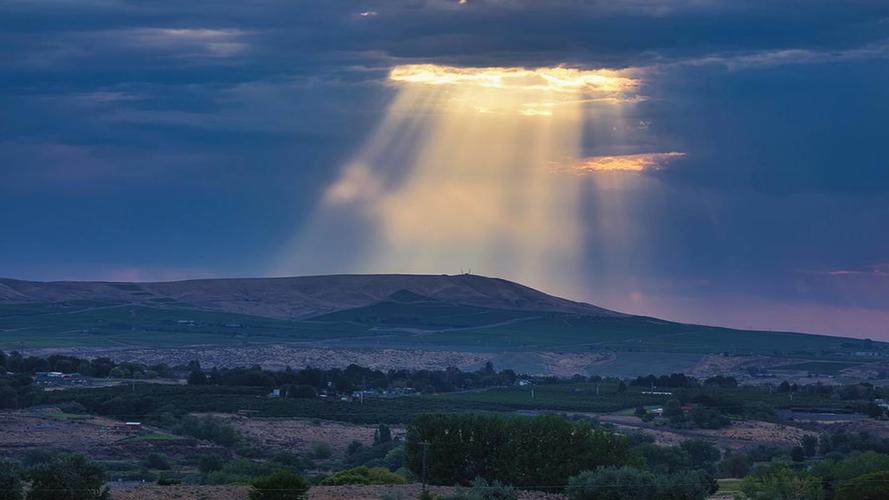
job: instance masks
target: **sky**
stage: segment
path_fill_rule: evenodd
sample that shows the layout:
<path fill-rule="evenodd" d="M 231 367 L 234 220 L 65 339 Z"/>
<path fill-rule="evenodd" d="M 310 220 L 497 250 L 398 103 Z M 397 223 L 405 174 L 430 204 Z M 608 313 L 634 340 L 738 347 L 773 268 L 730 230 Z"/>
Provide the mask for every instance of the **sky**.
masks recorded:
<path fill-rule="evenodd" d="M 514 279 L 556 294 L 627 312 L 708 324 L 889 339 L 889 3 L 884 1 L 550 0 L 248 1 L 2 0 L 0 15 L 0 276 L 38 280 L 145 280 L 365 272 L 476 273 Z"/>

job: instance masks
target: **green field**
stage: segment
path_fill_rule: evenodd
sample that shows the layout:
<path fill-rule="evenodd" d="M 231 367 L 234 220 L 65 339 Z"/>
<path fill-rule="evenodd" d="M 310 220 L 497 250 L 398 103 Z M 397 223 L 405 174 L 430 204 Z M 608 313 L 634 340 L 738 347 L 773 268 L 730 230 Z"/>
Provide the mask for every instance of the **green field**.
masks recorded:
<path fill-rule="evenodd" d="M 228 413 L 250 410 L 260 417 L 302 417 L 358 423 L 406 423 L 419 414 L 433 412 L 488 412 L 507 413 L 574 412 L 607 413 L 662 404 L 672 396 L 641 394 L 644 388 L 631 386 L 621 393 L 615 382 L 601 382 L 597 394 L 595 383 L 540 384 L 522 387 L 514 386 L 475 391 L 383 398 L 366 398 L 363 402 L 314 399 L 282 399 L 266 397 L 268 388 L 220 386 L 191 386 L 148 384 L 87 389 L 74 389 L 44 392 L 35 404 L 55 404 L 76 400 L 95 413 L 123 419 L 140 419 L 167 412 Z M 766 404 L 773 408 L 829 408 L 848 411 L 856 402 L 832 400 L 828 395 L 797 393 L 793 395 L 750 388 L 727 389 L 707 387 L 692 389 L 675 389 L 674 394 L 684 391 L 688 399 L 705 396 L 728 402 L 740 408 L 750 404 Z M 727 407 L 725 411 L 731 414 L 737 411 Z"/>
<path fill-rule="evenodd" d="M 716 352 L 795 355 L 815 357 L 883 346 L 842 338 L 779 332 L 746 331 L 682 324 L 635 316 L 607 317 L 580 316 L 569 314 L 491 309 L 434 302 L 387 302 L 296 321 L 196 309 L 177 303 L 140 304 L 77 301 L 53 304 L 0 305 L 0 349 L 83 346 L 92 347 L 172 347 L 190 345 L 234 345 L 280 343 L 321 343 L 333 347 L 398 347 L 444 350 L 507 352 L 562 351 L 567 352 L 609 351 L 617 353 L 622 366 L 637 366 L 647 372 L 662 373 L 694 364 L 694 355 Z M 600 372 L 621 375 L 618 363 Z M 658 356 L 651 353 L 673 353 L 678 355 Z"/>

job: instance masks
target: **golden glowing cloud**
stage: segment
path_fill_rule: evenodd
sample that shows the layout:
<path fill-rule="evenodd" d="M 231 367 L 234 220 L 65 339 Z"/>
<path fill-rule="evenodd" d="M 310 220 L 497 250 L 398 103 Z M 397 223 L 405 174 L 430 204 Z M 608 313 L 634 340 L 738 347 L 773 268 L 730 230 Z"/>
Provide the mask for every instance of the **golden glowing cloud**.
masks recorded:
<path fill-rule="evenodd" d="M 629 72 L 603 69 L 587 70 L 564 67 L 537 68 L 503 67 L 464 68 L 431 64 L 396 65 L 390 72 L 389 79 L 396 82 L 417 83 L 433 85 L 466 85 L 498 89 L 565 93 L 575 95 L 579 93 L 604 94 L 608 97 L 619 98 L 635 91 L 639 85 L 639 80 L 629 76 Z"/>
<path fill-rule="evenodd" d="M 650 169 L 655 169 L 663 167 L 666 163 L 685 156 L 685 153 L 679 152 L 667 152 L 663 153 L 650 153 L 623 155 L 607 156 L 596 156 L 579 159 L 569 169 L 581 173 L 588 172 L 619 171 L 635 172 L 639 172 Z"/>
<path fill-rule="evenodd" d="M 464 68 L 424 64 L 396 66 L 388 76 L 399 90 L 380 124 L 327 190 L 316 215 L 289 250 L 285 272 L 453 272 L 465 266 L 556 290 L 562 277 L 577 275 L 585 227 L 581 215 L 581 181 L 570 175 L 552 175 L 551 165 L 568 157 L 573 170 L 640 170 L 667 161 L 681 152 L 579 159 L 584 123 L 590 117 L 609 123 L 622 117 L 621 107 L 634 102 L 639 82 L 631 71 L 583 70 L 563 67 L 545 68 Z M 348 254 L 353 261 L 330 268 L 318 268 L 318 260 Z M 612 205 L 603 206 L 601 217 L 618 227 L 618 214 L 613 213 Z"/>

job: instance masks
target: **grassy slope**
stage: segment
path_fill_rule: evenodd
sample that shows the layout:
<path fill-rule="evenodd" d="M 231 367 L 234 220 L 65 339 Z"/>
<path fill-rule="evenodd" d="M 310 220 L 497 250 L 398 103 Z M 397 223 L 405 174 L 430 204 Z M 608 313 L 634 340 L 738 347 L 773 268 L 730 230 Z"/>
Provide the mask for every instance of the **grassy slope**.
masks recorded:
<path fill-rule="evenodd" d="M 303 321 L 292 321 L 186 308 L 182 305 L 164 304 L 149 306 L 81 301 L 63 304 L 0 305 L 0 348 L 86 346 L 174 346 L 203 344 L 236 345 L 248 343 L 272 343 L 329 341 L 331 346 L 387 346 L 438 349 L 491 351 L 566 351 L 583 352 L 593 350 L 618 351 L 627 362 L 656 363 L 658 358 L 643 353 L 675 353 L 698 354 L 714 352 L 818 354 L 822 351 L 853 350 L 862 347 L 841 347 L 850 339 L 790 333 L 745 331 L 675 323 L 633 316 L 606 318 L 581 317 L 568 314 L 501 310 L 433 302 L 387 302 L 326 315 Z M 183 319 L 195 324 L 182 324 Z"/>

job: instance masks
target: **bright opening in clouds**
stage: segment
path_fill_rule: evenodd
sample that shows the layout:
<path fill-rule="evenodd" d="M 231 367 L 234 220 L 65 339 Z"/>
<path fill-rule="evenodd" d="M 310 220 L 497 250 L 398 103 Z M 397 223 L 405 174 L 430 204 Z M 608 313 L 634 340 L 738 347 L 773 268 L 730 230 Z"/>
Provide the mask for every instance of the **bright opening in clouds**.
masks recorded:
<path fill-rule="evenodd" d="M 300 235 L 283 260 L 286 271 L 311 270 L 313 256 L 331 251 L 325 248 L 342 244 L 340 238 L 328 239 L 329 228 L 365 223 L 373 228 L 372 236 L 355 247 L 347 270 L 357 272 L 399 271 L 443 274 L 470 268 L 489 275 L 505 276 L 550 289 L 565 289 L 565 277 L 579 273 L 583 251 L 583 227 L 577 177 L 553 171 L 552 162 L 578 162 L 585 119 L 611 120 L 618 108 L 627 105 L 641 81 L 618 71 L 553 68 L 459 67 L 420 64 L 393 67 L 388 77 L 399 89 L 381 124 L 326 192 L 312 222 L 313 230 Z"/>

